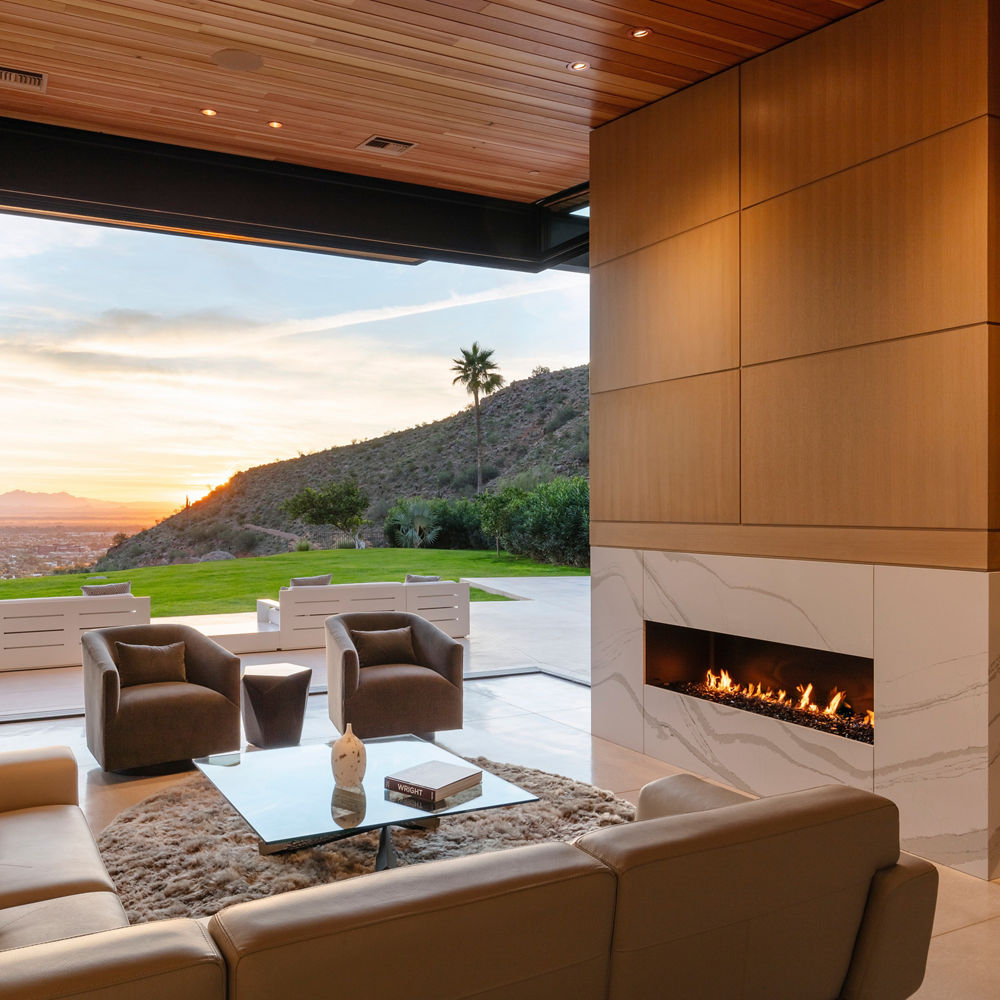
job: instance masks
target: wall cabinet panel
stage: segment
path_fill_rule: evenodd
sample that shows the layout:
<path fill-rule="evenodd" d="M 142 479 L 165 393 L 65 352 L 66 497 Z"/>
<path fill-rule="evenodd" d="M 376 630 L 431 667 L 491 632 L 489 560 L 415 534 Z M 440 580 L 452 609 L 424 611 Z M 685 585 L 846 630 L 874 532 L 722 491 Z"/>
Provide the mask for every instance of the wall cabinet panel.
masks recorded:
<path fill-rule="evenodd" d="M 739 210 L 739 70 L 729 71 L 597 129 L 591 139 L 591 264 L 599 264 Z"/>
<path fill-rule="evenodd" d="M 986 529 L 988 525 L 988 412 L 990 347 L 1000 333 L 996 328 L 982 326 L 752 367 L 742 370 L 742 520 L 746 524 L 868 526 Z"/>
<path fill-rule="evenodd" d="M 981 119 L 802 188 L 742 212 L 742 363 L 747 364 L 988 321 L 988 118 Z"/>
<path fill-rule="evenodd" d="M 735 370 L 592 395 L 591 407 L 591 515 L 594 520 L 729 522 L 739 521 L 739 374 Z"/>
<path fill-rule="evenodd" d="M 591 388 L 596 392 L 738 367 L 739 361 L 739 215 L 734 214 L 595 267 L 591 270 Z"/>
<path fill-rule="evenodd" d="M 747 206 L 988 113 L 988 0 L 908 0 L 904 3 L 882 3 L 745 64 L 741 69 L 742 205 Z"/>

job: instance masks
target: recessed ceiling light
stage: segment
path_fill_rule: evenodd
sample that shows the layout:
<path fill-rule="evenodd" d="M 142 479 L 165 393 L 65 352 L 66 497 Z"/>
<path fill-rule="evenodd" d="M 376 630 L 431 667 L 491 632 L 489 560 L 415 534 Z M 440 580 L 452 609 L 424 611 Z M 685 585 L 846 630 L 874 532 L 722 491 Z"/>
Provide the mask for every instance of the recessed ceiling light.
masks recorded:
<path fill-rule="evenodd" d="M 646 38 L 652 34 L 652 30 L 647 27 L 635 27 L 629 30 L 630 36 L 637 39 Z"/>
<path fill-rule="evenodd" d="M 201 108 L 201 114 L 210 117 L 217 116 L 217 111 L 211 108 Z"/>
<path fill-rule="evenodd" d="M 275 120 L 272 120 L 267 122 L 268 127 L 275 129 L 279 129 L 283 127 L 283 122 Z"/>
<path fill-rule="evenodd" d="M 567 64 L 567 68 L 574 71 L 584 71 L 590 68 L 590 64 L 584 61 L 575 61 Z"/>

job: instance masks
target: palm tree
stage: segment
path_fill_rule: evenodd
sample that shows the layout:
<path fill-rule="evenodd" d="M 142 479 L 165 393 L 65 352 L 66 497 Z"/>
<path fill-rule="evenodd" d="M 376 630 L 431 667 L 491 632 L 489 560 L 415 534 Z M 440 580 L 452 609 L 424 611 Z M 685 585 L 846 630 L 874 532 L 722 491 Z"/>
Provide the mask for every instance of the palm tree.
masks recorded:
<path fill-rule="evenodd" d="M 473 395 L 476 423 L 477 461 L 477 493 L 482 492 L 482 444 L 480 402 L 480 396 L 486 396 L 504 386 L 505 380 L 498 370 L 498 366 L 492 359 L 493 349 L 481 349 L 478 342 L 473 342 L 471 349 L 460 348 L 462 358 L 453 360 L 451 371 L 458 373 L 453 380 L 453 384 L 460 382 L 465 385 L 468 392 Z"/>

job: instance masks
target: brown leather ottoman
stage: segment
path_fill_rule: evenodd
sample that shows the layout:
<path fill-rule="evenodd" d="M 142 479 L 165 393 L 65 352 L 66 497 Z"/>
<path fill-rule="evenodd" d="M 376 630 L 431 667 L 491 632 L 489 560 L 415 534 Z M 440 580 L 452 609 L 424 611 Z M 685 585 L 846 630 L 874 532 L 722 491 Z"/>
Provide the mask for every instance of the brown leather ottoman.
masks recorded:
<path fill-rule="evenodd" d="M 260 748 L 268 748 L 297 745 L 301 737 L 308 690 L 312 672 L 311 668 L 288 663 L 249 666 L 245 669 L 242 680 L 241 710 L 247 741 Z"/>

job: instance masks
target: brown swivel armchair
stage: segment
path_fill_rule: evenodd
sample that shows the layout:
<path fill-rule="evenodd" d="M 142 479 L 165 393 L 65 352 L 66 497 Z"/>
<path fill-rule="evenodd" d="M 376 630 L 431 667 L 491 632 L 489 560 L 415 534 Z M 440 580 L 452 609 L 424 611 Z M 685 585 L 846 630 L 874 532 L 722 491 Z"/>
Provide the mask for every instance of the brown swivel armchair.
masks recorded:
<path fill-rule="evenodd" d="M 438 730 L 461 729 L 463 724 L 463 646 L 432 623 L 414 614 L 402 612 L 358 612 L 334 615 L 326 619 L 327 680 L 330 719 L 341 733 L 349 722 L 360 739 L 414 733 L 430 738 Z M 391 656 L 387 661 L 362 665 L 352 632 L 380 632 L 407 627 L 411 629 L 413 662 L 397 661 Z M 362 644 L 362 663 L 368 646 L 368 660 L 385 658 L 371 655 L 372 642 Z"/>
<path fill-rule="evenodd" d="M 167 623 L 106 628 L 86 632 L 82 637 L 87 746 L 105 771 L 122 770 L 182 760 L 238 749 L 240 742 L 240 659 L 192 627 Z M 121 686 L 115 642 L 133 645 L 162 646 L 183 641 L 185 681 L 171 681 Z"/>

